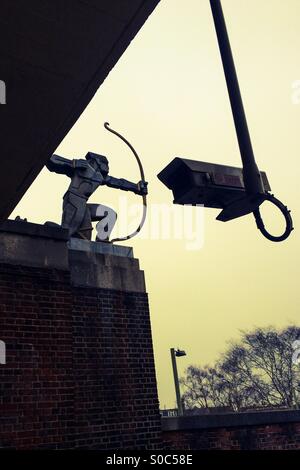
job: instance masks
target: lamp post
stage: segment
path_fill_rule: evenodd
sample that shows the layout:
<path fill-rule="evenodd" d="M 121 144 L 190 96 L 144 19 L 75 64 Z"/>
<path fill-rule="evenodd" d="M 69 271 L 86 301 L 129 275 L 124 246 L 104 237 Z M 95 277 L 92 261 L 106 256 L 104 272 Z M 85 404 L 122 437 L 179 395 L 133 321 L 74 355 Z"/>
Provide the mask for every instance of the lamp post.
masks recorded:
<path fill-rule="evenodd" d="M 172 364 L 174 380 L 176 395 L 177 405 L 178 411 L 178 415 L 181 416 L 183 415 L 183 410 L 180 393 L 180 389 L 178 375 L 177 365 L 176 361 L 176 357 L 181 357 L 186 356 L 186 351 L 182 350 L 177 349 L 176 351 L 174 347 L 170 349 Z"/>

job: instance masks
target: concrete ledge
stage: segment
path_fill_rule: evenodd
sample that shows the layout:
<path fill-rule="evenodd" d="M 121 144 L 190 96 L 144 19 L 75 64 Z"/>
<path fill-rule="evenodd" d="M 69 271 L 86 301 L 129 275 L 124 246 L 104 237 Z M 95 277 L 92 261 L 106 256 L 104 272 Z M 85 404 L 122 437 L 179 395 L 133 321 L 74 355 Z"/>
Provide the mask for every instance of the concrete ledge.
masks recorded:
<path fill-rule="evenodd" d="M 69 263 L 71 274 L 71 283 L 76 286 L 97 288 L 112 289 L 130 292 L 146 292 L 144 272 L 140 270 L 138 260 L 133 258 L 99 253 L 75 250 L 69 250 Z"/>
<path fill-rule="evenodd" d="M 108 254 L 116 256 L 120 256 L 129 258 L 133 258 L 133 251 L 132 247 L 117 245 L 110 243 L 98 242 L 94 242 L 77 238 L 71 238 L 68 242 L 69 249 L 74 250 L 89 252 L 103 254 Z"/>
<path fill-rule="evenodd" d="M 239 413 L 233 413 L 213 415 L 184 416 L 180 417 L 162 418 L 162 431 L 192 431 L 215 428 L 221 428 L 240 427 L 275 424 L 300 422 L 300 410 L 290 410 L 272 411 L 268 410 L 268 411 L 245 412 Z"/>
<path fill-rule="evenodd" d="M 25 222 L 9 220 L 0 225 L 0 262 L 34 267 L 53 268 L 65 270 L 69 270 L 68 263 L 68 253 L 67 246 L 68 232 L 60 227 L 52 227 Z"/>
<path fill-rule="evenodd" d="M 133 258 L 133 251 L 131 247 L 94 242 L 77 239 L 68 240 L 68 231 L 59 227 L 35 224 L 27 222 L 9 220 L 0 226 L 0 263 L 43 268 L 52 268 L 69 271 L 72 285 L 89 288 L 98 288 L 111 289 L 129 292 L 146 293 L 144 274 L 139 267 L 139 261 Z"/>
<path fill-rule="evenodd" d="M 42 238 L 48 238 L 60 240 L 68 240 L 68 231 L 58 226 L 58 227 L 37 224 L 28 222 L 11 220 L 8 220 L 0 225 L 0 233 L 4 232 L 7 233 L 20 234 L 32 236 L 36 236 Z"/>

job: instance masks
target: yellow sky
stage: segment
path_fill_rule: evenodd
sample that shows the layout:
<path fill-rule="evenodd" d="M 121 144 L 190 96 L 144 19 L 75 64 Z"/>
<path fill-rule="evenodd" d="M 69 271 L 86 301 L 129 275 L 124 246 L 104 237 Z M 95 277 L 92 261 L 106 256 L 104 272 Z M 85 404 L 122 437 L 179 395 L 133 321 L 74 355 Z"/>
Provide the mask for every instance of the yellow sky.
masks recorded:
<path fill-rule="evenodd" d="M 198 251 L 188 251 L 184 240 L 133 239 L 129 242 L 145 271 L 150 303 L 159 392 L 161 406 L 174 407 L 175 399 L 169 348 L 178 347 L 186 349 L 188 356 L 178 360 L 180 374 L 190 364 L 213 362 L 226 347 L 227 340 L 238 338 L 239 330 L 272 324 L 279 327 L 298 322 L 300 298 L 298 282 L 300 272 L 299 247 L 300 210 L 298 204 L 300 192 L 299 135 L 300 106 L 292 103 L 292 86 L 300 77 L 300 0 L 222 0 L 226 17 L 254 148 L 259 167 L 267 172 L 274 193 L 292 209 L 296 230 L 287 242 L 279 244 L 270 243 L 260 235 L 251 216 L 224 224 L 215 220 L 218 211 L 206 209 L 204 216 L 204 246 Z M 108 155 L 112 175 L 138 181 L 139 175 L 134 158 L 124 144 L 103 129 L 102 125 L 107 119 L 111 126 L 124 133 L 137 149 L 142 159 L 149 184 L 149 204 L 172 203 L 172 195 L 155 177 L 175 156 L 240 166 L 240 159 L 226 87 L 208 0 L 163 0 L 111 73 L 79 120 L 56 151 L 61 155 L 71 158 L 84 156 L 88 150 Z M 40 224 L 47 220 L 60 221 L 61 199 L 67 184 L 65 177 L 51 174 L 44 169 L 11 216 L 20 215 Z M 118 191 L 102 187 L 91 200 L 118 208 Z M 128 202 L 141 202 L 138 197 L 125 193 Z M 277 215 L 268 213 L 272 225 Z"/>

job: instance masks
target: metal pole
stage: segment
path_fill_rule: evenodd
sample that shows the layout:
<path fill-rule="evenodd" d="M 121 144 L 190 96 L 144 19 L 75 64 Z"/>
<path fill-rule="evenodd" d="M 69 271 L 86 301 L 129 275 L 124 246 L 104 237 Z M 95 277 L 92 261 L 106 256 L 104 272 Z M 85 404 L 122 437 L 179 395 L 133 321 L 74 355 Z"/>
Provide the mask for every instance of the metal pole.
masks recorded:
<path fill-rule="evenodd" d="M 176 349 L 172 348 L 170 350 L 172 363 L 174 379 L 175 388 L 176 394 L 176 398 L 178 411 L 178 415 L 181 416 L 183 415 L 183 410 L 180 393 L 180 389 L 178 375 L 176 359 L 175 350 Z"/>
<path fill-rule="evenodd" d="M 246 191 L 250 194 L 264 193 L 261 177 L 255 159 L 250 136 L 245 113 L 235 66 L 223 12 L 220 0 L 210 0 L 210 3 L 213 16 L 221 55 L 230 99 L 231 106 L 235 124 L 244 171 L 244 181 Z"/>

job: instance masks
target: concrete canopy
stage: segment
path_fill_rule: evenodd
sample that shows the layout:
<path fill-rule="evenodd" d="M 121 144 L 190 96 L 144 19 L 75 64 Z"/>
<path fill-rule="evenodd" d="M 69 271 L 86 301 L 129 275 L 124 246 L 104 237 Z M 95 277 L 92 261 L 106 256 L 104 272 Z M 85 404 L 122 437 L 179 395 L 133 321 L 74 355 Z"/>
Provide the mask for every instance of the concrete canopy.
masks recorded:
<path fill-rule="evenodd" d="M 97 90 L 160 0 L 1 0 L 0 35 L 0 78 L 6 85 L 6 104 L 0 107 L 1 124 L 0 222 L 7 218 L 41 170 L 48 159 L 79 117 Z"/>

